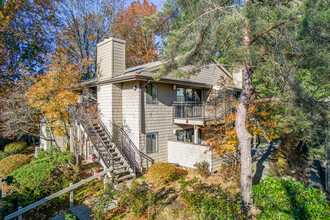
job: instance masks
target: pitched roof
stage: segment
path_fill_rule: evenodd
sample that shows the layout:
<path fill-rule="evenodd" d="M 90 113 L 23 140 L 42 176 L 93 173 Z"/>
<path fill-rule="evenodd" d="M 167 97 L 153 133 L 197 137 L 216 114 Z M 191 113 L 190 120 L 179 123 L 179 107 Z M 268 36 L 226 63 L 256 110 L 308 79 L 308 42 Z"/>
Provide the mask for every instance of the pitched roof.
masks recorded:
<path fill-rule="evenodd" d="M 83 84 L 88 86 L 92 86 L 102 84 L 112 83 L 116 83 L 135 80 L 154 81 L 154 71 L 160 69 L 163 65 L 162 61 L 157 61 L 142 65 L 129 68 L 127 68 L 123 74 L 114 77 L 109 79 L 101 80 L 103 81 L 98 81 L 97 77 L 87 80 Z M 210 64 L 204 68 L 211 69 L 207 72 L 211 72 L 211 76 L 207 78 L 202 78 L 197 75 L 192 75 L 189 79 L 185 78 L 180 78 L 170 75 L 171 74 L 161 77 L 159 81 L 165 83 L 181 84 L 182 85 L 202 87 L 211 88 L 216 84 L 218 80 L 219 74 L 217 73 L 212 75 L 212 68 L 213 68 L 213 72 L 217 72 L 214 70 L 220 68 L 223 72 L 228 71 L 223 68 L 225 67 L 220 67 L 216 64 Z M 188 68 L 182 68 L 187 69 Z"/>

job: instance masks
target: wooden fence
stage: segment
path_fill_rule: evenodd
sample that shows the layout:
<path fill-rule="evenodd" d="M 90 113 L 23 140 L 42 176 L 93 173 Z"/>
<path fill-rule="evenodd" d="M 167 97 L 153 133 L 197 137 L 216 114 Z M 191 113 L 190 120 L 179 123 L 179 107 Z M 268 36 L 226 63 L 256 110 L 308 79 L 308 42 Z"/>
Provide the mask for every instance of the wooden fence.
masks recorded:
<path fill-rule="evenodd" d="M 107 174 L 108 172 L 112 172 L 112 168 L 109 168 L 95 175 L 81 181 L 75 184 L 70 183 L 70 186 L 47 197 L 27 206 L 23 208 L 19 207 L 19 210 L 6 216 L 5 216 L 4 220 L 9 220 L 18 217 L 19 220 L 21 220 L 24 213 L 29 211 L 51 200 L 64 194 L 68 192 L 70 192 L 70 208 L 73 208 L 73 193 L 74 189 L 79 187 L 88 182 L 97 178 L 104 176 L 104 184 L 106 184 L 107 180 Z"/>

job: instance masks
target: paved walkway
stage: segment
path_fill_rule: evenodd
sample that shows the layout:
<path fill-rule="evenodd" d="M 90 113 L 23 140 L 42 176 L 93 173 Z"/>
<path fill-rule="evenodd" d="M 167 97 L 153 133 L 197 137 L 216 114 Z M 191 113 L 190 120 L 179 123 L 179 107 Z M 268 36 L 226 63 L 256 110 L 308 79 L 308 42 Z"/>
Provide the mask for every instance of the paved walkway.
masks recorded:
<path fill-rule="evenodd" d="M 270 163 L 271 159 L 270 157 L 271 151 L 277 147 L 277 145 L 273 143 L 262 143 L 264 144 L 260 144 L 257 148 L 252 149 L 252 159 L 253 175 L 252 184 L 255 185 L 259 183 L 269 175 L 271 174 L 270 167 Z"/>

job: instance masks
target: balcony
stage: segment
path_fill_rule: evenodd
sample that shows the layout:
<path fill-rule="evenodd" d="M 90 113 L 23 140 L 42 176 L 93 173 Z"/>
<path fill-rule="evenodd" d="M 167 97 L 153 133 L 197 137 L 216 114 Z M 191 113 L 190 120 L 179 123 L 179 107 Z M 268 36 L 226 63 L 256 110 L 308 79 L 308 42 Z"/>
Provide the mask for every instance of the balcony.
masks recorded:
<path fill-rule="evenodd" d="M 173 105 L 173 122 L 177 124 L 197 125 L 202 126 L 203 126 L 211 122 L 218 121 L 218 120 L 223 118 L 224 114 L 223 108 L 222 107 L 218 105 L 222 105 L 224 103 L 219 103 L 219 104 L 211 102 L 195 102 L 190 101 L 186 102 L 174 102 Z"/>

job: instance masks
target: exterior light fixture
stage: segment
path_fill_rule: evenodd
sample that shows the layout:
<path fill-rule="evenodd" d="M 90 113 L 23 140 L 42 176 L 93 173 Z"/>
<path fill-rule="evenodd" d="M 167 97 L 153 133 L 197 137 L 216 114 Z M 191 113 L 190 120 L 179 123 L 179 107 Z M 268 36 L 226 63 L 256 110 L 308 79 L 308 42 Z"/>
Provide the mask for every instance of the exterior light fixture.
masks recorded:
<path fill-rule="evenodd" d="M 133 88 L 134 91 L 138 90 L 137 89 L 137 85 L 134 85 Z"/>

